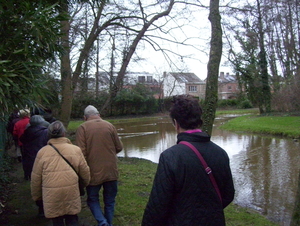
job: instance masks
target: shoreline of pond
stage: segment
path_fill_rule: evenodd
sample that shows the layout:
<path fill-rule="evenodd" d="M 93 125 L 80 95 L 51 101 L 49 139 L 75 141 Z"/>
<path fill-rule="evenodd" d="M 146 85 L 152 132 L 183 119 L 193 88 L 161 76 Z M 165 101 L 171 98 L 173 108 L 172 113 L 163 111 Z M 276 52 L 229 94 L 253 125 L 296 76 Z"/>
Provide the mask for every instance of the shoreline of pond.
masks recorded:
<path fill-rule="evenodd" d="M 271 114 L 259 115 L 258 109 L 244 109 L 222 110 L 217 110 L 216 117 L 224 115 L 236 115 L 233 120 L 228 120 L 222 125 L 218 128 L 234 132 L 253 133 L 286 137 L 295 139 L 297 142 L 300 138 L 300 132 L 298 127 L 296 126 L 300 124 L 300 113 L 298 112 L 291 113 L 281 112 L 276 112 Z M 139 121 L 148 118 L 154 118 L 169 117 L 169 113 L 157 113 L 159 114 L 139 115 L 129 115 L 119 116 L 103 117 L 103 119 L 108 121 L 112 123 L 112 124 L 121 122 L 125 120 L 135 121 Z M 74 121 L 70 121 L 68 129 L 71 133 L 75 133 L 76 128 L 84 121 L 75 119 Z M 260 125 L 264 119 L 268 120 L 267 125 L 262 129 Z M 275 118 L 280 125 L 276 125 L 271 121 Z M 249 117 L 253 120 L 249 122 Z M 279 123 L 277 119 L 285 119 L 279 121 Z M 288 119 L 297 119 L 293 121 Z M 248 123 L 252 124 L 250 128 Z"/>

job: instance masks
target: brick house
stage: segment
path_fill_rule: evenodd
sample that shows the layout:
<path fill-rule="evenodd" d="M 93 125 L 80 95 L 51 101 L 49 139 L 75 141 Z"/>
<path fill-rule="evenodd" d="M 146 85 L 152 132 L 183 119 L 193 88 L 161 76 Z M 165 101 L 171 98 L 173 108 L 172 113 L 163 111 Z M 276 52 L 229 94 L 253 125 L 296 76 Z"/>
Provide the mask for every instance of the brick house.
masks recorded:
<path fill-rule="evenodd" d="M 163 83 L 164 97 L 183 94 L 187 94 L 199 97 L 199 99 L 204 99 L 205 97 L 206 84 L 206 80 L 202 80 L 193 73 L 176 73 L 170 72 L 168 73 L 164 72 Z M 224 72 L 220 72 L 218 83 L 218 99 L 235 99 L 239 91 L 238 88 L 238 84 L 235 78 L 235 76 L 229 75 L 229 73 L 224 74 Z"/>
<path fill-rule="evenodd" d="M 127 72 L 124 78 L 123 84 L 123 88 L 130 89 L 138 83 L 143 84 L 148 87 L 153 91 L 155 98 L 160 98 L 183 94 L 187 94 L 195 96 L 201 99 L 205 99 L 206 80 L 202 80 L 197 76 L 193 73 L 179 72 L 164 72 L 163 77 L 163 81 L 157 81 L 153 76 L 153 75 L 147 72 Z M 230 75 L 228 73 L 220 72 L 218 90 L 218 99 L 235 99 L 239 91 L 237 82 L 234 76 Z M 109 74 L 106 72 L 99 72 L 97 79 L 97 83 L 95 77 L 89 77 L 88 82 L 87 92 L 96 92 L 96 85 L 98 82 L 98 91 L 108 91 L 109 88 L 110 78 Z M 115 80 L 117 76 L 117 73 L 114 73 L 112 79 Z M 76 91 L 79 91 L 81 88 L 77 87 Z"/>
<path fill-rule="evenodd" d="M 237 95 L 239 91 L 238 87 L 238 83 L 236 80 L 235 76 L 231 75 L 228 73 L 225 74 L 224 72 L 220 72 L 220 75 L 218 81 L 219 81 L 218 88 L 218 99 L 236 99 Z"/>
<path fill-rule="evenodd" d="M 142 84 L 151 89 L 155 98 L 161 98 L 163 92 L 161 83 L 156 80 L 153 76 L 153 75 L 147 72 L 127 72 L 125 76 L 124 77 L 123 84 L 123 88 L 126 89 L 130 89 L 138 83 Z M 110 82 L 112 79 L 112 84 L 113 84 L 117 77 L 117 73 L 115 71 L 112 76 L 107 72 L 99 72 L 98 75 L 90 75 L 88 79 L 79 78 L 81 85 L 84 80 L 87 80 L 86 84 L 86 91 L 91 93 L 95 93 L 97 91 L 95 90 L 107 92 L 109 91 Z M 81 86 L 77 86 L 75 92 L 80 92 L 82 88 Z"/>

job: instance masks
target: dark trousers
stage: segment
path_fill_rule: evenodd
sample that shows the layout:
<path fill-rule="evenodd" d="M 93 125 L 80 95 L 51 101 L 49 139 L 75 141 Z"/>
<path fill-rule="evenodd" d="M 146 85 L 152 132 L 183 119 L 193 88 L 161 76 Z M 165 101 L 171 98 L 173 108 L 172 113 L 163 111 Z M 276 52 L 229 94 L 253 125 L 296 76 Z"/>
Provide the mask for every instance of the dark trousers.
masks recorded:
<path fill-rule="evenodd" d="M 36 202 L 36 206 L 37 205 L 39 209 L 38 210 L 38 216 L 40 217 L 44 217 L 44 213 L 43 202 L 42 200 L 37 200 Z"/>
<path fill-rule="evenodd" d="M 79 226 L 78 220 L 78 216 L 76 215 L 63 215 L 65 216 L 55 217 L 57 218 L 52 218 L 52 220 L 53 226 Z"/>

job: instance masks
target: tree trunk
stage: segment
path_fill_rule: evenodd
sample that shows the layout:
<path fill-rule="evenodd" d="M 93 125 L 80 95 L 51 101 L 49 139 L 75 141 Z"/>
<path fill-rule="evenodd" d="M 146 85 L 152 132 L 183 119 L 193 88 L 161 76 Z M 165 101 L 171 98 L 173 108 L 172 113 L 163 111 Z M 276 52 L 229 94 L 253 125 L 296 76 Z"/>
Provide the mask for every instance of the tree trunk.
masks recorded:
<path fill-rule="evenodd" d="M 211 38 L 209 60 L 207 68 L 208 69 L 206 87 L 206 94 L 203 109 L 203 125 L 202 129 L 211 135 L 212 131 L 213 123 L 214 121 L 218 98 L 218 83 L 219 67 L 221 59 L 222 51 L 222 38 L 221 17 L 219 11 L 219 0 L 210 0 L 210 8 L 209 19 L 211 23 Z"/>
<path fill-rule="evenodd" d="M 97 51 L 96 55 L 97 53 L 96 58 L 96 76 L 95 74 L 96 80 L 96 88 L 95 97 L 97 98 L 99 94 L 99 75 L 100 77 L 99 72 L 99 49 L 100 51 L 99 46 L 99 38 L 97 41 L 96 53 Z"/>
<path fill-rule="evenodd" d="M 82 71 L 82 66 L 84 61 L 88 56 L 88 54 L 99 34 L 102 30 L 109 26 L 109 22 L 99 28 L 98 24 L 103 8 L 105 4 L 101 2 L 101 7 L 99 8 L 91 31 L 80 53 L 79 58 L 74 72 L 72 75 L 70 56 L 70 44 L 69 39 L 70 21 L 61 21 L 62 27 L 62 44 L 66 52 L 61 56 L 61 67 L 62 89 L 62 95 L 61 110 L 60 119 L 64 124 L 67 128 L 69 122 L 72 109 L 73 94 L 77 84 L 80 75 Z M 65 4 L 60 13 L 68 14 L 68 6 L 69 5 Z"/>
<path fill-rule="evenodd" d="M 260 77 L 261 77 L 262 97 L 262 104 L 266 113 L 272 112 L 271 111 L 271 93 L 269 83 L 268 67 L 267 62 L 265 47 L 264 40 L 264 35 L 262 18 L 262 14 L 260 4 L 260 0 L 257 0 L 257 4 L 259 17 L 258 16 L 259 34 L 259 44 L 260 48 L 259 57 Z"/>
<path fill-rule="evenodd" d="M 70 116 L 72 108 L 73 93 L 72 90 L 72 77 L 70 59 L 70 51 L 69 38 L 70 22 L 68 21 L 61 21 L 62 28 L 61 29 L 62 33 L 61 42 L 64 49 L 65 50 L 61 57 L 61 79 L 62 91 L 61 96 L 62 94 L 61 110 L 60 119 L 66 127 L 66 129 L 70 120 Z M 68 6 L 69 5 L 65 4 L 60 13 L 63 14 L 68 14 Z"/>
<path fill-rule="evenodd" d="M 298 39 L 299 39 L 298 42 L 298 47 L 295 48 L 295 50 L 300 49 L 300 11 L 299 13 L 300 7 L 297 7 L 296 8 L 296 21 L 295 21 L 297 25 Z M 297 50 L 296 59 L 296 63 L 297 61 L 296 68 L 296 73 L 295 75 L 297 84 L 300 86 L 300 52 L 298 51 Z M 297 1 L 295 2 L 297 6 L 299 6 L 300 2 L 299 0 L 295 0 Z"/>

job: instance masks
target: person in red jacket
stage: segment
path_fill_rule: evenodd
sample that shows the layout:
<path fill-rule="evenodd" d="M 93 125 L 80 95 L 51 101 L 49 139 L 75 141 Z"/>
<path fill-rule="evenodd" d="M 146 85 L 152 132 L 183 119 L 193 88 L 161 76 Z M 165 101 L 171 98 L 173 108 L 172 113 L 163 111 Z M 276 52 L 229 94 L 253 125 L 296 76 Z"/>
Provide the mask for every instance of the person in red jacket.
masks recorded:
<path fill-rule="evenodd" d="M 20 141 L 20 137 L 21 137 L 25 130 L 27 125 L 29 124 L 30 116 L 30 111 L 27 109 L 22 109 L 24 110 L 20 110 L 20 117 L 21 119 L 17 122 L 16 122 L 14 126 L 13 135 L 18 142 L 19 150 L 17 150 L 17 154 L 19 161 L 20 161 L 22 154 L 22 142 Z M 24 175 L 24 177 L 26 180 L 30 179 L 25 177 L 28 177 Z"/>

